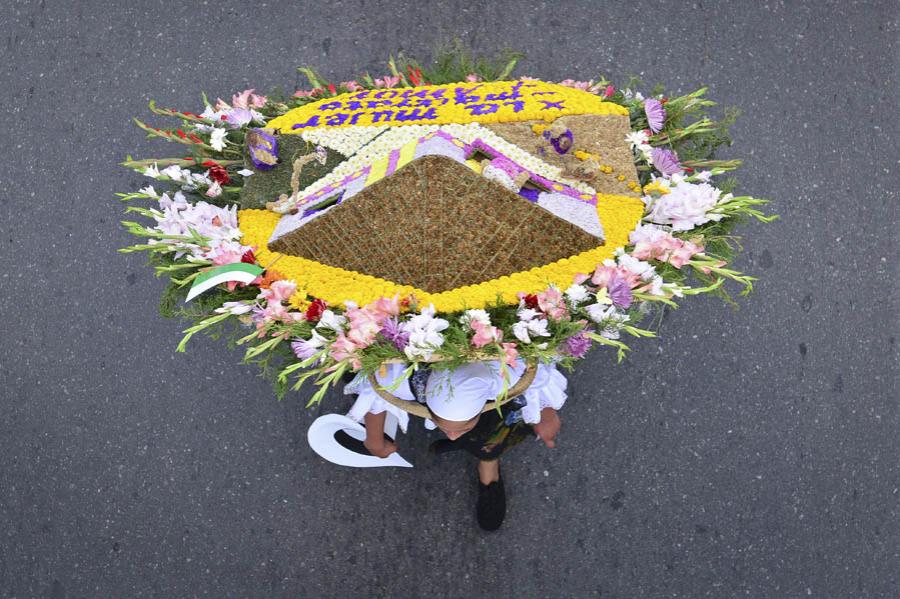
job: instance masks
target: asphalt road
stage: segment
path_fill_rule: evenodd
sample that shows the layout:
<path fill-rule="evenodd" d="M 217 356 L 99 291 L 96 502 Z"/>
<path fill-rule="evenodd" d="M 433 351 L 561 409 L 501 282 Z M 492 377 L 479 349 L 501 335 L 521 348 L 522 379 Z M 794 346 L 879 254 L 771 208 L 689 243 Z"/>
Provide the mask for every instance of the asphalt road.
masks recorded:
<path fill-rule="evenodd" d="M 101 3 L 5 1 L 0 16 L 0 126 L 0 397 L 0 595 L 11 597 L 761 597 L 900 597 L 898 370 L 897 170 L 898 6 L 895 2 L 578 3 L 456 2 L 177 2 Z M 745 253 L 737 265 L 762 279 L 737 311 L 713 299 L 694 299 L 666 318 L 659 339 L 640 341 L 624 366 L 597 350 L 571 378 L 578 395 L 564 410 L 559 448 L 551 451 L 529 442 L 504 461 L 510 512 L 501 532 L 484 535 L 474 523 L 475 467 L 459 454 L 433 461 L 423 452 L 432 436 L 416 427 L 401 443 L 415 470 L 354 471 L 324 463 L 306 446 L 305 431 L 318 412 L 305 410 L 303 395 L 278 403 L 252 368 L 238 366 L 240 355 L 209 339 L 196 339 L 185 356 L 173 353 L 182 324 L 158 317 L 155 304 L 163 285 L 138 256 L 114 252 L 131 241 L 117 224 L 123 214 L 112 193 L 136 188 L 141 179 L 114 165 L 127 153 L 150 157 L 168 151 L 162 142 L 146 142 L 128 119 L 145 115 L 147 101 L 198 111 L 201 91 L 224 97 L 239 89 L 298 85 L 297 65 L 308 63 L 341 80 L 364 68 L 379 73 L 382 59 L 396 48 L 427 54 L 440 35 L 456 35 L 483 52 L 511 45 L 529 54 L 518 73 L 549 79 L 639 76 L 684 92 L 706 83 L 713 98 L 743 108 L 730 155 L 747 159 L 741 189 L 773 200 L 778 223 L 744 227 Z M 336 396 L 326 411 L 346 407 Z"/>

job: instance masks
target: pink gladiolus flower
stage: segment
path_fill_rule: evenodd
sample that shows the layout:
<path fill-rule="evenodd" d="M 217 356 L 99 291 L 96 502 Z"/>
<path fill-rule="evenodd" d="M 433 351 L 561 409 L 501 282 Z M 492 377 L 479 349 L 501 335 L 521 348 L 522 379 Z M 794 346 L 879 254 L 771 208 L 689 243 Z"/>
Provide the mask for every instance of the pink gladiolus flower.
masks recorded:
<path fill-rule="evenodd" d="M 503 359 L 504 363 L 510 367 L 515 367 L 519 354 L 516 348 L 516 344 L 512 342 L 509 342 L 501 344 L 504 356 Z"/>
<path fill-rule="evenodd" d="M 296 283 L 289 280 L 279 280 L 271 283 L 268 289 L 261 290 L 259 297 L 266 300 L 269 305 L 278 304 L 289 299 L 296 291 Z"/>
<path fill-rule="evenodd" d="M 545 291 L 537 294 L 538 306 L 548 317 L 557 320 L 562 320 L 568 317 L 568 312 L 563 293 L 556 288 L 550 287 Z"/>
<path fill-rule="evenodd" d="M 263 107 L 267 101 L 267 97 L 254 94 L 255 89 L 248 89 L 232 96 L 232 105 L 236 108 L 242 108 L 246 109 Z"/>
<path fill-rule="evenodd" d="M 212 261 L 213 265 L 218 266 L 240 262 L 244 253 L 248 248 L 236 242 L 230 241 L 220 243 L 217 247 L 207 254 L 206 258 Z"/>
<path fill-rule="evenodd" d="M 308 90 L 296 90 L 292 96 L 296 98 L 313 97 L 319 94 L 321 90 L 319 89 Z"/>
<path fill-rule="evenodd" d="M 382 326 L 383 318 L 379 318 L 378 314 L 366 308 L 353 308 L 348 310 L 345 314 L 350 324 L 347 338 L 356 345 L 360 349 L 367 347 L 373 343 Z"/>
<path fill-rule="evenodd" d="M 591 282 L 598 287 L 606 287 L 610 279 L 617 274 L 618 270 L 615 266 L 608 266 L 600 264 L 596 269 L 591 279 Z"/>
<path fill-rule="evenodd" d="M 479 75 L 474 73 L 471 73 L 466 76 L 465 80 L 468 82 L 478 82 L 482 81 L 482 79 Z"/>
<path fill-rule="evenodd" d="M 609 98 L 610 97 L 615 93 L 615 89 L 613 85 L 608 85 L 605 90 L 603 94 L 605 98 Z"/>
<path fill-rule="evenodd" d="M 573 277 L 573 283 L 579 285 L 591 278 L 589 274 L 579 273 Z"/>
<path fill-rule="evenodd" d="M 341 82 L 340 86 L 344 86 L 347 90 L 351 92 L 360 91 L 364 89 L 362 85 L 354 80 L 350 80 L 352 81 Z"/>
<path fill-rule="evenodd" d="M 728 263 L 723 260 L 717 260 L 712 266 L 719 268 L 724 266 Z M 704 266 L 698 267 L 703 273 L 708 275 L 711 271 L 710 267 Z"/>
<path fill-rule="evenodd" d="M 400 312 L 400 304 L 399 295 L 396 295 L 392 298 L 388 298 L 382 297 L 366 306 L 369 311 L 377 315 L 379 323 L 383 323 L 384 320 L 390 317 L 398 316 Z"/>
<path fill-rule="evenodd" d="M 502 338 L 502 331 L 494 326 L 475 320 L 469 324 L 475 333 L 472 338 L 471 342 L 476 347 L 483 347 L 488 344 L 500 341 Z"/>
<path fill-rule="evenodd" d="M 342 332 L 338 332 L 337 337 L 329 348 L 329 354 L 334 360 L 339 362 L 349 360 L 353 368 L 357 370 L 361 368 L 361 363 L 358 357 L 356 357 L 355 352 L 358 348 L 356 344 L 351 340 Z"/>
<path fill-rule="evenodd" d="M 375 79 L 374 82 L 376 88 L 391 88 L 399 84 L 401 78 L 398 76 L 385 75 L 383 79 Z"/>
<path fill-rule="evenodd" d="M 630 233 L 629 240 L 636 245 L 631 253 L 634 257 L 642 260 L 653 259 L 669 263 L 680 269 L 695 255 L 703 253 L 704 247 L 689 241 L 678 239 L 662 228 L 652 225 L 641 225 Z"/>
<path fill-rule="evenodd" d="M 560 82 L 560 85 L 577 89 L 584 91 L 589 91 L 594 82 L 576 81 L 571 79 L 567 79 Z"/>

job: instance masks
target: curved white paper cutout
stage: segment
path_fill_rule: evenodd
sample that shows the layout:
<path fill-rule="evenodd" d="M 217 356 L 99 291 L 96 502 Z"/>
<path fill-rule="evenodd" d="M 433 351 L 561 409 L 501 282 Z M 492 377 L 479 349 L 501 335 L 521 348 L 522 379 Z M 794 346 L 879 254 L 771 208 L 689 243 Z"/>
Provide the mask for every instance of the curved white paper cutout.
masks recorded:
<path fill-rule="evenodd" d="M 361 468 L 374 467 L 413 467 L 413 465 L 400 456 L 396 451 L 386 458 L 380 458 L 373 456 L 356 453 L 339 444 L 334 437 L 335 433 L 341 430 L 351 437 L 361 441 L 365 440 L 365 428 L 361 425 L 348 417 L 338 414 L 326 414 L 316 419 L 309 428 L 307 437 L 309 445 L 319 456 L 328 461 L 338 465 Z M 396 438 L 397 421 L 389 414 L 385 426 L 385 430 L 391 438 Z"/>

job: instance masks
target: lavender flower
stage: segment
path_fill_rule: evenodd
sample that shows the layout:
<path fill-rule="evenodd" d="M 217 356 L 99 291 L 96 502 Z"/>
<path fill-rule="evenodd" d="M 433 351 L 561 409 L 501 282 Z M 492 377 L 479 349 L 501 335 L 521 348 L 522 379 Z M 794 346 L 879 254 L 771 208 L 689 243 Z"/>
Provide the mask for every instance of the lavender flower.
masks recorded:
<path fill-rule="evenodd" d="M 644 109 L 650 130 L 654 133 L 659 132 L 663 127 L 666 115 L 665 109 L 660 101 L 649 97 L 644 103 Z"/>
<path fill-rule="evenodd" d="M 666 176 L 682 172 L 682 168 L 674 152 L 670 150 L 662 148 L 653 148 L 651 156 L 652 162 L 655 168 L 661 173 Z"/>
<path fill-rule="evenodd" d="M 400 329 L 400 324 L 397 318 L 392 317 L 385 320 L 383 323 L 380 333 L 383 337 L 392 342 L 397 349 L 402 350 L 405 348 L 408 343 L 410 334 L 407 332 L 402 332 Z"/>
<path fill-rule="evenodd" d="M 623 278 L 614 275 L 609 280 L 607 286 L 609 296 L 615 306 L 625 309 L 629 308 L 633 300 L 631 288 L 627 281 Z"/>
<path fill-rule="evenodd" d="M 583 358 L 591 346 L 591 340 L 585 336 L 583 331 L 565 340 L 562 350 L 569 355 L 578 359 Z"/>

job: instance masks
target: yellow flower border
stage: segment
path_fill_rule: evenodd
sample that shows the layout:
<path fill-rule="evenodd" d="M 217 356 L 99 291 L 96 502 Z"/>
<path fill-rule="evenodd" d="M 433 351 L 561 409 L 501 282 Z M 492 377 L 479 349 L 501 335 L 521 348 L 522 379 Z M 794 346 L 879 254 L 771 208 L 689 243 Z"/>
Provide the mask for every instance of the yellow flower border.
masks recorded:
<path fill-rule="evenodd" d="M 266 126 L 285 134 L 297 134 L 314 129 L 362 126 L 399 126 L 415 124 L 428 125 L 504 122 L 539 120 L 552 121 L 561 116 L 588 114 L 612 114 L 628 116 L 628 109 L 588 92 L 552 83 L 534 80 L 478 83 L 457 83 L 442 85 L 370 90 L 347 93 L 306 104 L 268 122 Z M 446 99 L 453 98 L 456 88 L 463 88 L 480 99 L 458 105 L 452 101 L 435 105 L 435 92 L 446 91 Z M 550 100 L 564 102 L 563 108 L 545 108 L 545 102 Z M 475 115 L 473 106 L 491 106 L 493 111 Z M 409 100 L 405 105 L 395 105 L 392 101 L 405 94 Z M 523 85 L 517 97 L 517 102 L 510 101 L 515 85 Z"/>
<path fill-rule="evenodd" d="M 629 234 L 638 224 L 645 211 L 642 199 L 621 195 L 597 194 L 597 210 L 607 239 L 604 245 L 555 262 L 473 285 L 465 286 L 439 293 L 430 293 L 411 286 L 399 284 L 380 278 L 323 264 L 315 261 L 270 251 L 267 244 L 281 215 L 265 210 L 251 209 L 238 211 L 239 226 L 243 235 L 241 242 L 245 245 L 257 247 L 256 256 L 261 265 L 272 268 L 297 283 L 299 289 L 315 298 L 320 298 L 330 305 L 340 305 L 347 299 L 363 305 L 384 297 L 413 293 L 424 306 L 432 302 L 439 312 L 452 312 L 467 309 L 484 308 L 494 303 L 499 294 L 506 303 L 517 303 L 517 292 L 536 293 L 553 284 L 563 289 L 567 288 L 577 273 L 591 273 L 602 260 L 612 257 L 616 248 L 626 246 Z"/>

